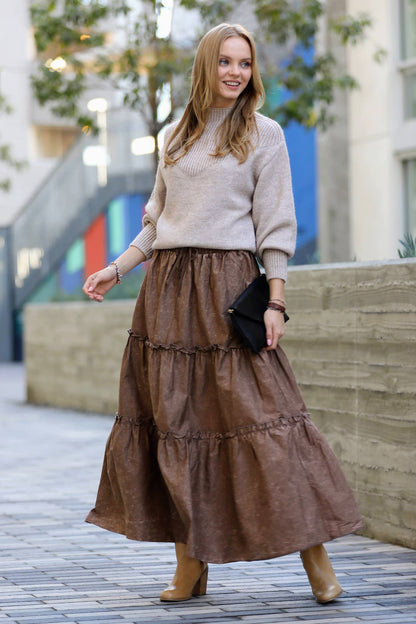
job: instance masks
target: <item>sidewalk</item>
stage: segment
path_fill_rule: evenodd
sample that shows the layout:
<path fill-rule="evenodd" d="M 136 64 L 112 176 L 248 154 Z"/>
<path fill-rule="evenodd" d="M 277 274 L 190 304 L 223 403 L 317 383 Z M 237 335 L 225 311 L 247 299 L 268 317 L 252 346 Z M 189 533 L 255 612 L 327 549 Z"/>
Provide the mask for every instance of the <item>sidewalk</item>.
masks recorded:
<path fill-rule="evenodd" d="M 210 565 L 208 594 L 185 603 L 159 603 L 159 593 L 171 579 L 174 571 L 174 553 L 171 545 L 134 542 L 84 523 L 83 519 L 94 502 L 105 442 L 112 423 L 112 417 L 31 406 L 24 403 L 23 368 L 19 365 L 0 365 L 0 624 L 169 624 L 217 624 L 240 622 L 248 624 L 287 624 L 297 622 L 347 624 L 358 622 L 381 624 L 416 624 L 416 552 L 356 536 L 339 539 L 327 545 L 332 561 L 345 592 L 341 598 L 327 605 L 317 605 L 311 594 L 298 554 L 263 562 Z"/>

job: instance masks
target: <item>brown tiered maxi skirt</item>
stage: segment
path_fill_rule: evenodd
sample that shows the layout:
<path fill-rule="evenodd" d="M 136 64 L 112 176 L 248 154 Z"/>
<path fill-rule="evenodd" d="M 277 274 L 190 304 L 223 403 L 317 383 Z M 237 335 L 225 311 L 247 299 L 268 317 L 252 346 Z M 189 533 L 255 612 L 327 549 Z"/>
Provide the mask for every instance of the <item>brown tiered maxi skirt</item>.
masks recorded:
<path fill-rule="evenodd" d="M 188 543 L 188 555 L 213 563 L 272 558 L 303 549 L 358 530 L 362 524 L 355 500 L 334 454 L 323 437 L 311 421 L 290 366 L 282 348 L 256 355 L 242 345 L 228 318 L 227 309 L 237 296 L 259 273 L 254 256 L 249 252 L 186 248 L 155 251 L 138 298 L 122 364 L 118 413 L 106 447 L 103 469 L 95 507 L 87 517 L 87 521 L 135 540 Z"/>

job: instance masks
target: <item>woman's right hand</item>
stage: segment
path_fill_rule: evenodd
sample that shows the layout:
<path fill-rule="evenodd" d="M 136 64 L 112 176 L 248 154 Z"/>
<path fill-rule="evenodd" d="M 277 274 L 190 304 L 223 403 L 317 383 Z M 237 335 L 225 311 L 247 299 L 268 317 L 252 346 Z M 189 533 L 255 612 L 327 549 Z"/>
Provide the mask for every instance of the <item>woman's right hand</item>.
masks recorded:
<path fill-rule="evenodd" d="M 90 275 L 85 282 L 82 289 L 87 296 L 92 300 L 102 302 L 105 294 L 117 283 L 115 267 L 113 265 L 100 270 Z"/>

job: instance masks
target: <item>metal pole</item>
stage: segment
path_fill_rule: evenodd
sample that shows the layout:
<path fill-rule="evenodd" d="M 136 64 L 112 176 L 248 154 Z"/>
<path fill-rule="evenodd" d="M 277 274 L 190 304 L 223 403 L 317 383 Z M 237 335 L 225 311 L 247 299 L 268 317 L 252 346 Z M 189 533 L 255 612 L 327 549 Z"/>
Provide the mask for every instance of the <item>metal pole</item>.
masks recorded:
<path fill-rule="evenodd" d="M 0 228 L 0 361 L 4 362 L 13 361 L 14 357 L 14 333 L 13 310 L 13 275 L 11 259 L 11 227 Z"/>

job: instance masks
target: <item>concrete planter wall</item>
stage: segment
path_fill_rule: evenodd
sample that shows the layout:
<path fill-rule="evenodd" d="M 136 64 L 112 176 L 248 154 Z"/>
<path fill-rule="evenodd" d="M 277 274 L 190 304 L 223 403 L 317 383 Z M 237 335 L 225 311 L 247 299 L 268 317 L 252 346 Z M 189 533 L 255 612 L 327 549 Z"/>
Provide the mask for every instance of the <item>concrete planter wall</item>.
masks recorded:
<path fill-rule="evenodd" d="M 313 419 L 324 434 L 342 463 L 346 475 L 356 494 L 365 522 L 365 535 L 416 548 L 416 259 L 407 261 L 301 267 L 291 268 L 286 292 L 291 319 L 282 344 L 290 359 Z M 25 343 L 28 401 L 106 413 L 115 412 L 117 402 L 119 366 L 134 306 L 134 300 L 100 304 L 84 303 L 33 305 L 25 309 Z"/>

